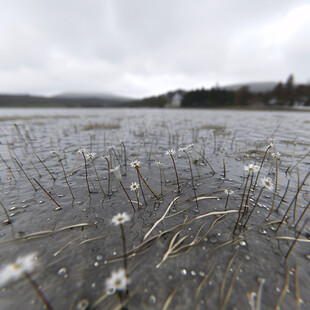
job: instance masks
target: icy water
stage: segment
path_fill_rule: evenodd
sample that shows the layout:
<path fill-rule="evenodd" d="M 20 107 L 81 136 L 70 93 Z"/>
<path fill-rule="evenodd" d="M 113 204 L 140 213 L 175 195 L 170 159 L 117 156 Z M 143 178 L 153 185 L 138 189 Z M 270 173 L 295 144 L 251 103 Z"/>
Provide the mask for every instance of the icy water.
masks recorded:
<path fill-rule="evenodd" d="M 310 112 L 265 112 L 214 110 L 114 109 L 0 109 L 0 221 L 0 256 L 1 260 L 0 281 L 0 309 L 270 309 L 306 309 L 310 308 L 309 287 L 310 233 L 309 214 Z M 128 278 L 122 275 L 119 285 L 128 279 L 127 290 L 106 290 L 111 274 L 125 267 Z M 126 211 L 130 219 L 119 226 L 111 223 L 113 216 Z M 131 190 L 131 183 L 140 181 L 137 191 Z M 23 258 L 33 253 L 36 259 L 24 262 Z M 120 165 L 120 176 L 110 171 Z M 138 170 L 130 165 L 134 161 L 140 161 Z"/>

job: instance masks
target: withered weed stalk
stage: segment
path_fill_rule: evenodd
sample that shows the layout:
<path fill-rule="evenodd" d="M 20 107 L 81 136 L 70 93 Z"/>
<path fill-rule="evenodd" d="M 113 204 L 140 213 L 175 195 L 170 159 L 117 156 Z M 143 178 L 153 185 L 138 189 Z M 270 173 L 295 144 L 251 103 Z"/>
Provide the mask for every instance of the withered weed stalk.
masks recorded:
<path fill-rule="evenodd" d="M 61 210 L 62 208 L 55 200 L 45 189 L 35 178 L 33 179 L 37 184 L 44 192 L 57 206 L 56 210 Z"/>
<path fill-rule="evenodd" d="M 11 224 L 11 221 L 8 213 L 7 212 L 6 208 L 4 206 L 0 200 L 0 204 L 4 212 L 7 219 L 6 222 L 7 224 Z"/>
<path fill-rule="evenodd" d="M 180 151 L 184 152 L 186 155 L 188 159 L 190 170 L 191 176 L 192 188 L 194 192 L 195 199 L 196 205 L 197 211 L 198 209 L 198 203 L 196 191 L 194 180 L 194 178 L 192 170 L 191 160 L 189 155 L 187 151 L 186 152 L 186 148 L 180 148 Z"/>
<path fill-rule="evenodd" d="M 21 165 L 17 160 L 16 158 L 15 160 L 20 169 L 23 173 L 26 178 L 32 187 L 35 192 L 37 191 L 37 190 L 33 184 L 25 171 Z"/>
<path fill-rule="evenodd" d="M 198 155 L 200 155 L 203 160 L 208 165 L 212 171 L 213 176 L 216 172 L 215 171 L 208 160 L 206 159 L 204 155 L 199 152 L 194 146 L 192 143 L 190 146 Z"/>
<path fill-rule="evenodd" d="M 59 161 L 62 168 L 63 173 L 64 175 L 65 181 L 67 185 L 73 200 L 74 200 L 74 196 L 70 185 L 68 181 L 66 173 L 63 165 L 62 160 L 59 154 L 55 152 L 52 152 L 58 157 L 58 161 Z"/>
<path fill-rule="evenodd" d="M 131 167 L 135 168 L 137 172 L 138 176 L 138 179 L 140 180 L 139 178 L 141 178 L 141 179 L 147 187 L 157 200 L 161 200 L 159 198 L 154 192 L 146 181 L 143 177 L 141 173 L 139 168 L 140 162 L 136 160 L 131 163 Z M 141 191 L 143 193 L 140 181 L 139 180 Z M 146 204 L 146 201 L 145 202 Z"/>
<path fill-rule="evenodd" d="M 166 155 L 169 155 L 171 158 L 173 165 L 176 177 L 178 192 L 178 196 L 180 193 L 180 186 L 178 174 L 176 167 L 175 161 L 173 155 L 175 154 L 175 150 L 172 149 L 168 151 L 167 150 Z"/>
<path fill-rule="evenodd" d="M 104 197 L 106 197 L 106 194 L 103 188 L 101 183 L 100 178 L 97 171 L 94 160 L 95 153 L 88 153 L 87 155 L 88 159 L 89 157 L 91 161 L 93 165 L 93 166 L 97 179 L 99 185 L 102 193 L 103 193 Z"/>
<path fill-rule="evenodd" d="M 88 176 L 87 163 L 85 153 L 84 154 L 85 150 L 83 149 L 79 150 L 79 151 L 82 155 L 84 160 L 85 176 L 87 187 L 89 196 L 90 198 L 91 191 L 89 185 Z"/>
<path fill-rule="evenodd" d="M 43 166 L 47 172 L 48 172 L 51 177 L 52 177 L 54 183 L 56 180 L 56 179 L 51 172 L 40 158 L 37 154 L 36 156 L 39 161 Z"/>
<path fill-rule="evenodd" d="M 132 201 L 124 186 L 122 182 L 122 177 L 120 169 L 120 166 L 118 166 L 113 169 L 111 169 L 111 171 L 114 175 L 117 180 L 120 184 L 130 203 L 134 211 L 135 211 L 135 209 Z"/>
<path fill-rule="evenodd" d="M 15 182 L 16 183 L 17 183 L 16 179 L 11 169 L 1 155 L 0 153 L 0 157 L 2 161 L 5 165 L 11 175 Z"/>
<path fill-rule="evenodd" d="M 108 189 L 107 194 L 108 196 L 112 195 L 111 186 L 110 170 L 111 170 L 110 166 L 110 162 L 108 156 L 103 156 L 103 157 L 106 161 L 107 162 L 108 174 Z"/>

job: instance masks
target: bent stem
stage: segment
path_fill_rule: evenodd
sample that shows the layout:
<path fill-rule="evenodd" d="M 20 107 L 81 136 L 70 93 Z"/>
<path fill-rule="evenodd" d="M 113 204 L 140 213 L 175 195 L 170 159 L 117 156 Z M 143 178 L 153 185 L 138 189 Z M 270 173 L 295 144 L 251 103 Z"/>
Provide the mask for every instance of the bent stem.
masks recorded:
<path fill-rule="evenodd" d="M 91 156 L 91 159 L 95 173 L 96 174 L 99 185 L 104 196 L 105 198 L 106 196 L 105 192 L 101 184 L 99 176 L 93 159 Z"/>
<path fill-rule="evenodd" d="M 88 175 L 87 166 L 86 157 L 83 151 L 80 153 L 82 153 L 84 161 L 85 172 L 86 174 L 85 173 L 86 182 L 88 190 L 89 195 L 89 197 L 91 193 L 88 181 Z"/>
<path fill-rule="evenodd" d="M 120 184 L 128 199 L 134 211 L 136 211 L 132 202 L 124 186 L 123 185 L 122 181 L 119 180 Z"/>
<path fill-rule="evenodd" d="M 54 183 L 56 180 L 55 178 L 47 167 L 39 157 L 40 156 L 36 155 L 37 158 L 46 170 L 50 175 L 52 178 Z"/>
<path fill-rule="evenodd" d="M 262 161 L 258 172 L 256 178 L 255 183 L 253 187 L 253 191 L 256 188 L 259 176 L 261 172 L 262 167 L 266 158 L 267 154 L 269 150 L 273 145 L 271 143 L 267 148 L 264 154 L 264 156 Z"/>
<path fill-rule="evenodd" d="M 57 209 L 55 210 L 59 210 L 63 209 L 61 207 L 55 200 L 43 187 L 36 179 L 33 179 L 45 193 L 57 206 Z"/>
<path fill-rule="evenodd" d="M 187 156 L 189 163 L 191 175 L 192 187 L 194 192 L 195 198 L 197 209 L 198 211 L 198 203 L 196 191 L 195 187 L 193 174 L 192 169 L 191 162 L 188 152 L 185 150 L 182 151 L 187 155 Z"/>
<path fill-rule="evenodd" d="M 52 310 L 52 308 L 50 304 L 47 300 L 43 293 L 36 282 L 34 281 L 28 273 L 24 272 L 23 274 L 25 278 L 33 288 L 36 292 L 39 298 L 40 298 L 44 305 L 47 310 Z"/>
<path fill-rule="evenodd" d="M 108 171 L 108 193 L 106 194 L 110 195 L 112 194 L 111 190 L 111 186 L 110 171 L 110 164 L 109 160 L 107 156 L 104 156 L 105 160 L 107 161 Z"/>
<path fill-rule="evenodd" d="M 244 227 L 246 227 L 247 224 L 255 209 L 262 194 L 265 187 L 262 187 L 262 188 L 259 194 L 255 204 L 245 223 L 243 226 Z"/>
<path fill-rule="evenodd" d="M 4 206 L 0 200 L 0 204 L 6 216 L 7 220 L 7 224 L 11 224 L 11 221 L 9 216 Z"/>
<path fill-rule="evenodd" d="M 178 196 L 180 193 L 180 187 L 178 175 L 175 162 L 174 158 L 172 154 L 169 154 L 172 160 L 176 176 L 177 183 L 178 189 Z"/>
<path fill-rule="evenodd" d="M 159 197 L 155 194 L 146 181 L 142 176 L 140 172 L 138 167 L 136 165 L 136 169 L 138 173 L 138 174 L 141 178 L 143 182 L 144 182 L 147 187 L 156 198 L 158 200 L 160 200 Z"/>
<path fill-rule="evenodd" d="M 205 161 L 212 171 L 213 174 L 215 174 L 215 171 L 209 162 L 205 157 L 205 156 L 202 155 L 195 147 L 191 145 L 191 149 L 192 147 L 197 153 L 198 154 L 201 156 L 204 161 Z"/>

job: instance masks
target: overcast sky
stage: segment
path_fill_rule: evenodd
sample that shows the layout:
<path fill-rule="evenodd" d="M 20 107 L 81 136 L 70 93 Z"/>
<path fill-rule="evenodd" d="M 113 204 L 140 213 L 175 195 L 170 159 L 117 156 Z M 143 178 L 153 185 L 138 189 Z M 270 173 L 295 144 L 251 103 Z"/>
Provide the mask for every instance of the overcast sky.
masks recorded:
<path fill-rule="evenodd" d="M 288 0 L 26 0 L 0 0 L 0 93 L 25 93 L 49 95 L 65 92 L 103 92 L 133 97 L 140 97 L 159 94 L 180 88 L 189 89 L 253 81 L 285 81 L 290 72 L 294 74 L 296 82 L 310 82 L 310 1 Z"/>

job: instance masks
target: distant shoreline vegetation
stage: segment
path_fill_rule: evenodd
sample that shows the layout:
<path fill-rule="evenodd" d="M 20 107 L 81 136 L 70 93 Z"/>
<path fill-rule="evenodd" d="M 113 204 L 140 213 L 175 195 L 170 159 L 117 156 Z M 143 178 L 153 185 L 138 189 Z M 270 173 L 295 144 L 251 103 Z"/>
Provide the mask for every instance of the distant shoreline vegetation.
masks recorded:
<path fill-rule="evenodd" d="M 48 107 L 54 108 L 61 107 L 93 108 L 112 107 L 178 108 L 231 108 L 236 109 L 240 108 L 249 109 L 281 109 L 304 108 L 306 109 L 310 107 L 310 84 L 301 84 L 295 85 L 292 73 L 285 83 L 262 83 L 260 88 L 252 89 L 253 84 L 230 87 L 216 87 L 209 89 L 198 89 L 189 91 L 179 90 L 169 92 L 165 94 L 139 99 L 132 99 L 113 96 L 81 95 L 68 95 L 49 97 L 26 95 L 0 95 L 0 107 L 39 107 L 37 108 Z M 257 82 L 254 86 L 260 85 Z"/>

